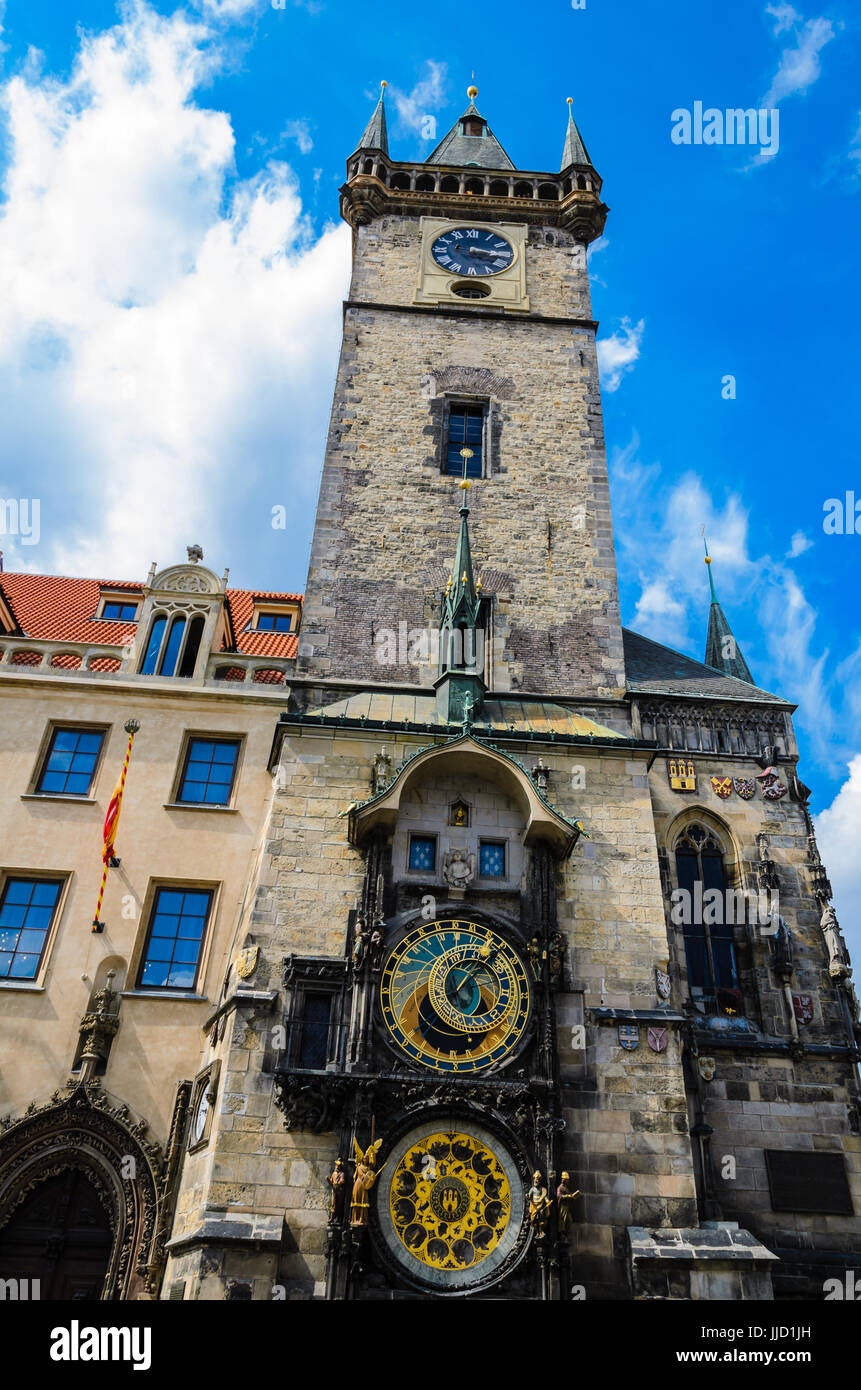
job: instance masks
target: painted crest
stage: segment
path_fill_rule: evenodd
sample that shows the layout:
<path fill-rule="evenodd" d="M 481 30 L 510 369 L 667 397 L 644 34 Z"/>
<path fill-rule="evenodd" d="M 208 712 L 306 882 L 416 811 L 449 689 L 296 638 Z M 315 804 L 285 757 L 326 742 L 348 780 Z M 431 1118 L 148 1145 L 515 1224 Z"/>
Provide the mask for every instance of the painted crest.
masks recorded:
<path fill-rule="evenodd" d="M 667 772 L 669 784 L 673 790 L 682 791 L 696 791 L 697 783 L 697 776 L 695 763 L 690 759 L 682 757 L 667 758 Z"/>
<path fill-rule="evenodd" d="M 756 782 L 755 778 L 733 778 L 733 787 L 738 796 L 744 800 L 749 800 L 753 798 L 756 788 Z"/>
<path fill-rule="evenodd" d="M 801 1024 L 808 1024 L 813 1020 L 814 1012 L 812 995 L 805 993 L 797 994 L 793 993 L 792 998 L 794 1011 L 797 1021 Z"/>
<path fill-rule="evenodd" d="M 709 1082 L 714 1079 L 716 1068 L 716 1064 L 714 1056 L 700 1056 L 698 1059 L 698 1068 L 700 1076 L 704 1081 Z"/>
<path fill-rule="evenodd" d="M 713 776 L 710 779 L 712 789 L 717 796 L 722 799 L 726 799 L 731 795 L 733 784 L 733 779 L 729 777 L 722 778 Z"/>
<path fill-rule="evenodd" d="M 655 971 L 656 992 L 660 1000 L 665 1001 L 669 1000 L 671 992 L 671 979 L 668 971 L 656 966 Z"/>
<path fill-rule="evenodd" d="M 657 1053 L 661 1053 L 666 1049 L 668 1040 L 667 1028 L 663 1027 L 649 1027 L 647 1031 L 647 1038 L 648 1044 L 651 1050 Z"/>
<path fill-rule="evenodd" d="M 761 783 L 763 798 L 778 801 L 787 794 L 788 787 L 780 781 L 777 769 L 771 765 L 754 779 Z"/>
<path fill-rule="evenodd" d="M 639 1041 L 639 1026 L 635 1024 L 620 1024 L 618 1026 L 618 1034 L 620 1046 L 626 1050 L 634 1050 L 638 1047 Z"/>
<path fill-rule="evenodd" d="M 239 953 L 234 962 L 235 969 L 241 979 L 247 979 L 253 974 L 257 966 L 259 954 L 259 946 L 246 947 Z"/>

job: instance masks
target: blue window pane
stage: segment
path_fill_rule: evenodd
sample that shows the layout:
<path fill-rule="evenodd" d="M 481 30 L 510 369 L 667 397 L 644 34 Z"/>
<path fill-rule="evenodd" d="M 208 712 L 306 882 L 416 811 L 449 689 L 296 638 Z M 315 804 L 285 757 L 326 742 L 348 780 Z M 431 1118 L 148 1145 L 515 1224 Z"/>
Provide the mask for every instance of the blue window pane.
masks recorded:
<path fill-rule="evenodd" d="M 179 794 L 179 801 L 214 805 L 229 803 L 239 745 L 237 741 L 219 741 L 199 739 L 191 739 Z"/>
<path fill-rule="evenodd" d="M 91 753 L 97 756 L 104 734 L 92 732 L 83 732 L 79 735 L 78 746 L 78 750 L 87 753 Z"/>
<path fill-rule="evenodd" d="M 213 761 L 217 763 L 223 763 L 228 764 L 232 767 L 235 761 L 237 745 L 234 743 L 220 743 L 214 745 Z"/>
<path fill-rule="evenodd" d="M 481 843 L 480 848 L 480 876 L 487 877 L 505 877 L 505 844 Z"/>
<path fill-rule="evenodd" d="M 41 780 L 39 790 L 45 792 L 62 793 L 66 784 L 66 774 L 58 772 L 46 771 Z"/>
<path fill-rule="evenodd" d="M 32 880 L 12 879 L 7 884 L 5 895 L 5 903 L 29 903 L 34 891 L 34 884 Z"/>
<path fill-rule="evenodd" d="M 103 609 L 102 616 L 104 620 L 113 620 L 132 621 L 135 619 L 137 611 L 137 605 L 133 603 L 111 602 L 106 602 Z"/>
<path fill-rule="evenodd" d="M 159 669 L 159 673 L 168 676 L 173 676 L 175 671 L 177 661 L 185 630 L 186 621 L 184 617 L 178 616 L 173 619 L 169 633 L 166 648 Z"/>
<path fill-rule="evenodd" d="M 85 795 L 89 789 L 91 779 L 88 774 L 73 773 L 68 777 L 65 790 L 67 794 L 74 795 Z"/>
<path fill-rule="evenodd" d="M 156 618 L 152 624 L 146 651 L 140 670 L 142 674 L 154 674 L 167 620 L 165 616 L 161 615 Z"/>
<path fill-rule="evenodd" d="M 168 983 L 171 987 L 178 988 L 191 988 L 194 983 L 196 967 L 193 965 L 189 966 L 183 965 L 172 967 L 169 977 Z"/>
<path fill-rule="evenodd" d="M 413 836 L 410 842 L 409 868 L 412 870 L 431 871 L 435 869 L 436 849 L 436 839 Z"/>
<path fill-rule="evenodd" d="M 25 879 L 10 879 L 5 883 L 0 910 L 0 975 L 18 978 L 34 978 L 37 972 L 59 894 L 60 883 Z"/>
<path fill-rule="evenodd" d="M 207 788 L 205 782 L 186 782 L 180 790 L 180 801 L 184 802 L 199 803 L 204 801 Z"/>
<path fill-rule="evenodd" d="M 156 988 L 175 989 L 193 988 L 211 896 L 206 892 L 159 889 L 140 983 Z M 176 910 L 168 912 L 162 910 L 166 904 Z"/>
<path fill-rule="evenodd" d="M 54 735 L 53 742 L 53 748 L 58 751 L 67 750 L 71 752 L 76 749 L 78 736 L 77 731 L 73 730 L 67 730 L 57 729 Z"/>
<path fill-rule="evenodd" d="M 16 978 L 34 978 L 38 969 L 39 954 L 16 954 L 13 960 L 9 975 Z"/>
<path fill-rule="evenodd" d="M 52 770 L 59 772 L 67 772 L 72 766 L 74 756 L 72 750 L 55 750 L 52 751 L 49 760 L 49 764 Z"/>
<path fill-rule="evenodd" d="M 482 408 L 452 408 L 449 418 L 447 457 L 447 470 L 449 474 L 462 475 L 463 461 L 459 451 L 464 447 L 470 448 L 474 456 L 468 460 L 467 477 L 480 477 L 482 473 L 482 446 L 484 415 Z"/>
<path fill-rule="evenodd" d="M 257 630 L 264 631 L 287 632 L 291 631 L 291 619 L 290 615 L 269 613 L 262 613 L 258 615 Z"/>

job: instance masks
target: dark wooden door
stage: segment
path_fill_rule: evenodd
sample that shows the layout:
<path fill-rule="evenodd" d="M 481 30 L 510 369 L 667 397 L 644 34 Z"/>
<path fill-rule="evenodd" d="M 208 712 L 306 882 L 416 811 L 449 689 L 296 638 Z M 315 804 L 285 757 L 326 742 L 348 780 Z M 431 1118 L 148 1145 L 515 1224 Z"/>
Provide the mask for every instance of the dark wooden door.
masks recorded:
<path fill-rule="evenodd" d="M 91 1181 L 80 1170 L 68 1169 L 40 1184 L 15 1212 L 9 1222 L 0 1232 L 0 1277 L 40 1281 L 40 1297 L 44 1300 L 96 1300 L 100 1298 L 111 1254 L 112 1235 L 107 1214 Z"/>

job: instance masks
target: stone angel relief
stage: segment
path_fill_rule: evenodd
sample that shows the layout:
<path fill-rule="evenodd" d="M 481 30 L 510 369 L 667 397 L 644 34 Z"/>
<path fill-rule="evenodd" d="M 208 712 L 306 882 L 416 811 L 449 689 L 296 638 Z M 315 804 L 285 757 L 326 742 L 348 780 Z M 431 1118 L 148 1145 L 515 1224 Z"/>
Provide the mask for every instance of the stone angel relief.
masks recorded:
<path fill-rule="evenodd" d="M 369 1211 L 369 1194 L 382 1170 L 376 1171 L 376 1158 L 383 1139 L 378 1139 L 371 1144 L 364 1153 L 355 1138 L 353 1140 L 356 1168 L 351 1197 L 351 1226 L 367 1226 Z"/>

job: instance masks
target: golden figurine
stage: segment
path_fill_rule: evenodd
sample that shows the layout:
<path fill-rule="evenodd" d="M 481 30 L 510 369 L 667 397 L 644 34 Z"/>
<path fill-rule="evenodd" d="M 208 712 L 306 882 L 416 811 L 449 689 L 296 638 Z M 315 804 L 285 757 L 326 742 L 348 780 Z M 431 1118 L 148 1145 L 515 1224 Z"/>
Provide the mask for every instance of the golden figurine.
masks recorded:
<path fill-rule="evenodd" d="M 560 1183 L 556 1191 L 559 1233 L 563 1236 L 567 1235 L 571 1225 L 571 1212 L 569 1204 L 581 1196 L 580 1190 L 572 1192 L 568 1186 L 570 1175 L 567 1171 L 562 1171 Z"/>
<path fill-rule="evenodd" d="M 545 1234 L 547 1224 L 552 1204 L 546 1187 L 543 1183 L 541 1171 L 536 1170 L 533 1174 L 533 1184 L 527 1194 L 529 1205 L 529 1220 L 537 1238 L 542 1238 Z"/>
<path fill-rule="evenodd" d="M 353 1138 L 356 1171 L 353 1184 L 351 1202 L 351 1226 L 365 1226 L 368 1220 L 369 1210 L 369 1193 L 380 1174 L 375 1170 L 377 1153 L 382 1143 L 382 1139 L 375 1140 L 363 1154 L 358 1142 Z"/>
<path fill-rule="evenodd" d="M 344 1208 L 345 1196 L 346 1175 L 342 1158 L 337 1157 L 333 1170 L 327 1178 L 327 1182 L 331 1189 L 329 1205 L 329 1221 L 339 1221 L 342 1217 Z"/>

